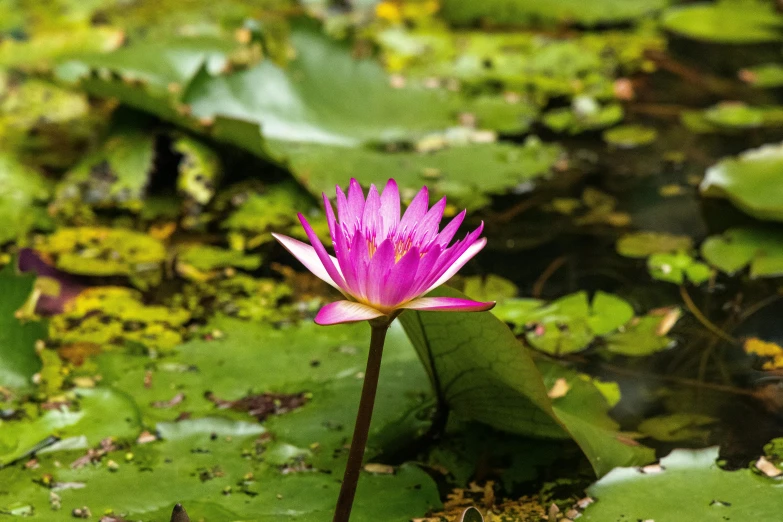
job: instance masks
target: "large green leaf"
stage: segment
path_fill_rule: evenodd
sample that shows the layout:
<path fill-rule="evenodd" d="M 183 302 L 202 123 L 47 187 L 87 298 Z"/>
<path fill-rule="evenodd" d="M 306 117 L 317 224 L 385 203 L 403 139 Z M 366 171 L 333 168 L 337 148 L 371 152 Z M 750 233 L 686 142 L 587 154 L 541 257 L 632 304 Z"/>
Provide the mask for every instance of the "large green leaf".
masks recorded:
<path fill-rule="evenodd" d="M 427 89 L 422 86 L 392 87 L 386 72 L 375 59 L 354 59 L 349 43 L 326 37 L 311 21 L 295 20 L 290 41 L 297 54 L 284 68 L 268 59 L 241 71 L 216 75 L 207 52 L 187 50 L 186 70 L 175 70 L 168 55 L 151 61 L 149 51 L 138 51 L 145 59 L 135 58 L 127 68 L 121 52 L 65 63 L 57 70 L 60 77 L 100 96 L 115 96 L 123 102 L 189 128 L 288 165 L 298 180 L 316 195 L 353 176 L 366 183 L 395 177 L 402 188 L 410 192 L 421 186 L 422 180 L 435 178 L 434 192 L 452 197 L 455 204 L 474 208 L 487 204 L 489 194 L 502 193 L 524 181 L 548 174 L 562 152 L 559 147 L 532 140 L 523 145 L 494 143 L 494 135 L 457 127 L 458 112 L 471 112 L 473 105 L 464 95 L 444 89 Z M 477 120 L 507 130 L 512 122 L 478 100 L 475 105 Z M 477 170 L 487 174 L 480 184 L 474 180 Z M 99 72 L 104 70 L 115 72 L 124 82 Z M 122 52 L 138 56 L 132 46 Z M 173 83 L 182 86 L 181 90 L 165 87 Z M 194 73 L 193 66 L 201 61 L 204 65 Z"/>
<path fill-rule="evenodd" d="M 712 236 L 706 239 L 701 247 L 701 253 L 705 260 L 727 274 L 732 275 L 750 265 L 750 277 L 778 277 L 783 275 L 783 234 L 778 230 L 767 228 L 733 228 L 720 235 Z"/>
<path fill-rule="evenodd" d="M 35 170 L 22 164 L 10 152 L 4 151 L 0 153 L 0 184 L 3 188 L 0 197 L 0 220 L 3 224 L 0 234 L 0 244 L 19 238 L 38 225 L 47 221 L 45 211 L 41 204 L 48 199 L 50 192 L 50 186 L 42 176 Z"/>
<path fill-rule="evenodd" d="M 782 36 L 783 21 L 771 3 L 758 0 L 719 0 L 713 3 L 701 3 L 672 7 L 665 11 L 661 19 L 661 23 L 665 29 L 693 39 L 732 44 L 768 42 L 780 41 Z"/>
<path fill-rule="evenodd" d="M 570 22 L 591 25 L 629 21 L 649 14 L 664 7 L 668 4 L 667 0 L 639 0 L 630 2 L 622 0 L 597 0 L 587 3 L 576 0 L 488 0 L 481 2 L 467 2 L 459 0 L 444 0 L 443 5 L 443 15 L 450 21 L 463 24 L 479 21 L 489 21 L 501 24 L 528 24 L 543 21 L 554 23 Z"/>
<path fill-rule="evenodd" d="M 780 182 L 780 173 L 783 168 L 783 144 L 768 144 L 756 149 L 748 150 L 737 156 L 723 159 L 708 169 L 700 187 L 702 195 L 727 198 L 744 212 L 761 219 L 782 221 L 783 217 L 783 186 Z"/>
<path fill-rule="evenodd" d="M 13 264 L 8 264 L 0 273 L 0 328 L 0 386 L 12 388 L 26 388 L 32 384 L 31 377 L 41 368 L 41 363 L 35 351 L 35 345 L 37 340 L 46 338 L 46 326 L 39 322 L 22 322 L 15 316 L 15 312 L 25 303 L 33 288 L 35 277 L 30 275 L 22 276 L 15 276 Z"/>
<path fill-rule="evenodd" d="M 264 431 L 263 427 L 245 422 L 207 418 L 198 420 L 159 424 L 157 429 L 164 440 L 136 447 L 130 460 L 124 450 L 111 452 L 100 462 L 76 469 L 56 465 L 48 455 L 38 459 L 41 467 L 33 474 L 22 468 L 7 469 L 0 489 L 3 493 L 0 508 L 29 505 L 34 508 L 34 520 L 60 521 L 75 508 L 87 507 L 94 513 L 111 513 L 135 520 L 167 520 L 175 501 L 183 503 L 192 519 L 236 521 L 241 520 L 322 522 L 330 519 L 339 488 L 339 481 L 331 475 L 307 469 L 282 471 L 296 462 L 280 465 L 270 454 L 276 452 L 274 444 L 266 446 L 256 438 Z M 395 475 L 364 475 L 360 484 L 354 509 L 356 518 L 362 520 L 394 521 L 408 519 L 440 505 L 432 480 L 421 469 L 408 465 L 398 469 Z M 30 478 L 49 472 L 53 477 L 54 486 L 52 490 Z M 72 453 L 56 455 L 67 462 L 79 456 Z M 51 491 L 56 493 L 56 502 L 52 503 Z"/>
<path fill-rule="evenodd" d="M 96 445 L 104 438 L 131 439 L 137 436 L 141 428 L 138 411 L 134 402 L 129 396 L 108 388 L 77 389 L 69 393 L 67 397 L 68 401 L 57 408 L 45 411 L 38 418 L 13 421 L 0 421 L 0 465 L 5 465 L 27 454 L 41 443 L 52 437 L 65 439 L 61 443 L 48 447 L 45 451 L 54 452 L 64 449 L 84 449 Z"/>
<path fill-rule="evenodd" d="M 774 520 L 779 517 L 782 505 L 783 483 L 754 473 L 749 469 L 734 471 L 723 471 L 717 466 L 718 448 L 709 448 L 701 450 L 675 450 L 667 457 L 661 460 L 661 470 L 646 473 L 636 468 L 615 469 L 588 489 L 588 494 L 598 500 L 583 512 L 581 520 L 601 522 L 617 520 L 696 520 L 708 522 Z"/>
<path fill-rule="evenodd" d="M 580 445 L 598 475 L 603 475 L 615 466 L 646 463 L 654 457 L 652 451 L 641 446 L 628 446 L 618 439 L 614 423 L 606 414 L 607 405 L 598 392 L 587 395 L 583 393 L 566 394 L 561 403 L 550 399 L 540 371 L 527 351 L 504 324 L 490 313 L 459 313 L 407 312 L 399 318 L 426 367 L 442 407 L 446 407 L 463 417 L 482 422 L 499 429 L 517 433 L 548 437 L 571 436 Z M 432 295 L 462 296 L 459 292 L 444 288 L 435 291 Z M 550 367 L 546 367 L 547 374 L 555 371 Z M 582 383 L 585 388 L 591 388 L 590 383 Z"/>

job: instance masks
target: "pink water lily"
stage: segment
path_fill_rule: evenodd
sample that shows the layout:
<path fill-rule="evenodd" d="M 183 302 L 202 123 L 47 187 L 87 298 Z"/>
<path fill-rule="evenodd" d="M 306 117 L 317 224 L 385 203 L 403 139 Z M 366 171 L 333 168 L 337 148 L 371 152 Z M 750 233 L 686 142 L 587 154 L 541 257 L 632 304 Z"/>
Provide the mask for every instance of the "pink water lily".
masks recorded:
<path fill-rule="evenodd" d="M 357 180 L 351 179 L 347 197 L 340 187 L 336 187 L 337 217 L 325 193 L 324 204 L 335 256 L 329 254 L 303 215 L 298 215 L 311 245 L 283 235 L 273 234 L 276 239 L 315 275 L 341 292 L 347 299 L 325 305 L 315 317 L 316 323 L 324 325 L 375 319 L 384 316 L 393 316 L 405 309 L 440 311 L 484 311 L 493 307 L 494 303 L 447 297 L 421 297 L 449 279 L 486 245 L 486 238 L 479 238 L 483 228 L 483 223 L 463 239 L 449 246 L 465 216 L 464 210 L 439 232 L 439 227 L 446 204 L 445 197 L 429 208 L 428 188 L 423 187 L 400 218 L 400 194 L 396 183 L 392 178 L 381 194 L 372 184 L 366 198 Z"/>

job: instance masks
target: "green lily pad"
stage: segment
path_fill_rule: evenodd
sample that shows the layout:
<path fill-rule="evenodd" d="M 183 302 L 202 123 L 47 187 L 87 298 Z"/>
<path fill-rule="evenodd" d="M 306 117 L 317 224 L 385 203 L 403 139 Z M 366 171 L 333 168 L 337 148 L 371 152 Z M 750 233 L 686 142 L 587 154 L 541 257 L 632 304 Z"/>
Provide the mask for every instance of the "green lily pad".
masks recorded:
<path fill-rule="evenodd" d="M 768 144 L 756 149 L 750 149 L 737 156 L 723 159 L 708 169 L 700 187 L 703 196 L 727 198 L 735 205 L 745 212 L 760 219 L 783 221 L 783 184 L 779 183 L 779 174 L 783 165 L 783 144 Z"/>
<path fill-rule="evenodd" d="M 640 231 L 626 234 L 619 238 L 616 245 L 616 249 L 619 254 L 626 257 L 635 258 L 645 258 L 653 254 L 660 253 L 672 253 L 680 251 L 691 251 L 693 247 L 693 240 L 688 236 L 676 235 L 665 233 L 646 231 Z"/>
<path fill-rule="evenodd" d="M 772 3 L 756 0 L 719 0 L 714 3 L 701 3 L 671 7 L 664 12 L 661 18 L 661 25 L 667 30 L 689 38 L 711 42 L 730 44 L 746 44 L 781 41 L 783 24 Z"/>
<path fill-rule="evenodd" d="M 178 255 L 177 262 L 187 265 L 201 271 L 207 271 L 229 267 L 234 267 L 249 270 L 256 270 L 261 264 L 261 257 L 258 255 L 246 255 L 240 252 L 207 245 L 200 245 L 187 248 Z"/>
<path fill-rule="evenodd" d="M 0 44 L 0 66 L 34 70 L 52 66 L 55 62 L 81 54 L 101 53 L 115 50 L 124 41 L 124 33 L 116 27 L 98 26 L 85 26 L 67 28 L 58 28 L 36 31 L 26 40 L 4 39 Z"/>
<path fill-rule="evenodd" d="M 20 163 L 14 156 L 3 152 L 0 156 L 0 184 L 4 188 L 0 197 L 0 219 L 3 225 L 0 235 L 0 244 L 19 239 L 35 228 L 48 228 L 49 224 L 45 209 L 42 204 L 48 200 L 51 191 L 49 183 L 35 170 Z"/>
<path fill-rule="evenodd" d="M 710 280 L 711 272 L 709 266 L 697 260 L 687 253 L 681 251 L 674 254 L 662 253 L 652 254 L 648 259 L 647 263 L 650 274 L 654 279 L 679 284 L 683 284 L 686 279 L 692 283 L 698 285 Z"/>
<path fill-rule="evenodd" d="M 404 144 L 414 144 L 435 134 L 448 137 L 457 122 L 457 111 L 472 111 L 461 95 L 447 90 L 391 86 L 386 73 L 376 61 L 354 59 L 348 44 L 329 39 L 311 22 L 298 21 L 291 30 L 291 43 L 296 49 L 296 58 L 284 69 L 267 59 L 245 70 L 214 77 L 208 66 L 198 71 L 175 71 L 167 61 L 149 64 L 150 51 L 143 52 L 145 61 L 129 66 L 115 53 L 62 65 L 60 76 L 97 95 L 115 96 L 126 103 L 192 129 L 287 164 L 297 178 L 316 195 L 344 180 L 350 165 L 361 165 L 360 170 L 350 168 L 350 176 L 358 176 L 363 183 L 395 177 L 403 189 L 413 190 L 421 185 L 422 176 L 444 177 L 433 190 L 473 209 L 489 202 L 488 194 L 504 192 L 521 182 L 547 173 L 560 153 L 559 146 L 531 142 L 522 147 L 507 143 L 447 143 L 448 147 L 429 154 L 406 152 Z M 148 83 L 147 87 L 86 74 L 101 67 L 116 72 L 122 77 L 136 78 Z M 462 174 L 470 171 L 461 164 L 467 160 L 479 165 L 480 171 L 492 167 L 484 183 L 468 182 Z M 172 82 L 184 85 L 180 94 L 174 95 L 165 86 Z M 205 59 L 204 53 L 188 55 L 187 65 Z M 460 135 L 476 134 L 469 129 L 461 129 Z M 501 127 L 509 129 L 506 119 Z"/>
<path fill-rule="evenodd" d="M 645 473 L 635 468 L 616 469 L 588 489 L 588 494 L 599 501 L 589 505 L 580 518 L 585 521 L 632 520 L 691 520 L 723 522 L 727 520 L 772 520 L 779 515 L 780 503 L 778 499 L 783 488 L 783 483 L 755 474 L 750 470 L 722 471 L 715 462 L 718 456 L 717 447 L 700 450 L 675 450 L 667 457 L 661 460 L 662 471 Z"/>
<path fill-rule="evenodd" d="M 446 195 L 454 206 L 475 209 L 490 203 L 489 195 L 502 194 L 515 185 L 548 175 L 564 150 L 558 145 L 545 143 L 531 136 L 520 146 L 503 143 L 474 144 L 450 147 L 430 153 L 412 152 L 383 152 L 371 149 L 352 149 L 328 146 L 289 147 L 284 149 L 290 168 L 306 187 L 315 194 L 323 192 L 332 193 L 336 184 L 344 184 L 346 179 L 361 173 L 360 180 L 363 184 L 383 185 L 390 178 L 396 179 L 401 188 L 409 192 L 425 183 L 436 195 Z M 480 180 L 476 178 L 476 171 L 485 173 Z"/>
<path fill-rule="evenodd" d="M 214 196 L 221 171 L 220 161 L 216 153 L 203 143 L 187 136 L 181 136 L 173 142 L 172 149 L 182 155 L 179 166 L 179 174 L 177 182 L 178 190 L 199 205 L 205 205 L 211 201 Z"/>
<path fill-rule="evenodd" d="M 54 258 L 56 267 L 65 272 L 82 275 L 105 276 L 120 275 L 129 276 L 134 283 L 144 288 L 159 281 L 161 274 L 161 265 L 167 253 L 161 242 L 146 234 L 124 229 L 76 227 L 74 228 L 60 228 L 51 235 L 36 238 L 35 245 L 36 250 L 50 255 Z"/>
<path fill-rule="evenodd" d="M 65 305 L 64 312 L 53 317 L 50 323 L 50 337 L 61 344 L 82 343 L 89 343 L 102 347 L 111 344 L 123 344 L 130 341 L 138 343 L 151 349 L 160 350 L 170 349 L 182 342 L 185 324 L 191 317 L 189 311 L 156 305 L 145 305 L 139 292 L 124 287 L 93 287 L 85 290 Z"/>
<path fill-rule="evenodd" d="M 701 111 L 684 111 L 681 116 L 683 123 L 691 130 L 699 133 L 736 132 L 751 128 L 768 127 L 783 127 L 783 106 L 751 106 L 738 102 L 725 102 Z"/>
<path fill-rule="evenodd" d="M 74 469 L 64 466 L 57 467 L 50 456 L 39 457 L 41 468 L 33 472 L 17 468 L 0 471 L 8 480 L 2 480 L 3 497 L 34 506 L 37 519 L 55 521 L 76 508 L 86 507 L 96 513 L 111 513 L 124 518 L 152 520 L 167 520 L 175 501 L 183 502 L 190 517 L 220 520 L 290 520 L 317 522 L 328 520 L 337 497 L 339 482 L 329 474 L 307 469 L 295 470 L 289 465 L 277 465 L 269 460 L 275 449 L 257 438 L 265 428 L 245 422 L 231 422 L 210 418 L 157 424 L 163 440 L 133 447 L 130 461 L 126 450 L 110 452 L 96 464 Z M 412 465 L 404 465 L 392 475 L 367 475 L 362 477 L 354 508 L 355 516 L 368 520 L 388 521 L 409 519 L 440 505 L 434 483 L 423 471 Z M 54 486 L 52 490 L 32 479 L 50 472 Z M 61 459 L 78 457 L 72 453 L 56 455 Z M 56 502 L 52 502 L 51 490 L 56 492 Z"/>
<path fill-rule="evenodd" d="M 706 427 L 715 423 L 716 419 L 707 415 L 683 413 L 676 413 L 668 415 L 654 417 L 646 419 L 638 425 L 637 430 L 657 440 L 670 442 L 681 441 L 691 441 L 706 442 L 710 434 L 710 430 Z"/>
<path fill-rule="evenodd" d="M 739 75 L 741 79 L 754 87 L 761 88 L 773 88 L 783 86 L 783 64 L 775 63 L 769 63 L 746 68 L 740 71 Z"/>
<path fill-rule="evenodd" d="M 723 235 L 712 236 L 706 239 L 701 248 L 701 253 L 705 260 L 727 274 L 732 275 L 745 268 L 750 266 L 750 276 L 754 278 L 761 277 L 775 277 L 783 275 L 783 233 L 774 229 L 752 228 L 735 228 L 727 231 Z"/>
<path fill-rule="evenodd" d="M 3 298 L 0 302 L 0 363 L 0 386 L 17 389 L 29 388 L 32 384 L 31 377 L 41 369 L 41 362 L 35 350 L 35 345 L 37 341 L 46 337 L 46 327 L 43 323 L 28 321 L 22 322 L 15 316 L 15 312 L 25 303 L 33 289 L 35 277 L 29 275 L 23 276 L 15 276 L 13 264 L 8 264 L 0 273 L 0 288 Z"/>
<path fill-rule="evenodd" d="M 632 320 L 621 329 L 604 337 L 605 344 L 603 348 L 608 352 L 619 355 L 636 357 L 650 355 L 670 348 L 673 344 L 673 340 L 658 330 L 664 318 L 653 315 L 637 317 Z"/>
<path fill-rule="evenodd" d="M 479 92 L 496 92 L 498 84 L 509 91 L 502 99 L 511 103 L 508 113 L 516 113 L 526 107 L 531 112 L 552 97 L 588 94 L 603 99 L 614 98 L 613 84 L 617 73 L 629 74 L 645 69 L 649 62 L 644 58 L 645 51 L 662 49 L 665 43 L 651 26 L 647 26 L 633 31 L 603 31 L 598 34 L 588 32 L 561 38 L 545 36 L 535 32 L 483 31 L 447 31 L 440 28 L 425 27 L 413 29 L 394 27 L 379 32 L 375 37 L 383 51 L 383 56 L 388 68 L 416 81 L 432 82 L 434 78 L 447 85 L 454 79 Z M 469 112 L 486 97 L 480 97 L 465 100 Z M 489 97 L 495 104 L 500 105 L 499 97 Z M 482 128 L 502 129 L 486 123 Z M 524 96 L 512 94 L 516 92 L 530 93 Z"/>
<path fill-rule="evenodd" d="M 556 132 L 575 134 L 587 131 L 600 129 L 611 126 L 622 120 L 623 116 L 623 108 L 618 104 L 610 104 L 603 107 L 590 97 L 580 97 L 574 99 L 572 107 L 553 109 L 544 114 L 542 121 L 546 126 Z"/>
<path fill-rule="evenodd" d="M 217 312 L 225 315 L 254 321 L 274 323 L 299 318 L 301 314 L 296 305 L 284 302 L 292 295 L 292 288 L 288 285 L 272 279 L 257 279 L 244 274 L 238 274 L 225 279 L 201 281 L 196 278 L 196 282 L 184 288 L 182 294 L 173 297 L 172 306 L 181 306 L 190 311 L 194 318 L 209 317 Z"/>
<path fill-rule="evenodd" d="M 628 125 L 623 125 L 607 130 L 602 135 L 604 141 L 613 146 L 624 149 L 634 148 L 652 143 L 657 139 L 658 134 L 655 128 L 641 125 L 630 124 Z"/>
<path fill-rule="evenodd" d="M 5 465 L 28 454 L 41 443 L 52 437 L 65 439 L 74 438 L 58 445 L 49 447 L 48 451 L 53 452 L 63 449 L 84 449 L 97 444 L 103 439 L 110 437 L 121 439 L 135 438 L 139 433 L 141 426 L 137 409 L 132 399 L 124 394 L 105 388 L 75 389 L 67 395 L 69 403 L 42 413 L 37 418 L 14 421 L 0 421 L 0 466 Z"/>
<path fill-rule="evenodd" d="M 542 21 L 553 23 L 576 23 L 588 25 L 597 25 L 603 23 L 615 23 L 634 20 L 666 7 L 666 0 L 643 0 L 632 2 L 625 2 L 621 0 L 599 0 L 587 4 L 574 0 L 536 0 L 523 2 L 516 0 L 490 0 L 483 2 L 462 2 L 458 0 L 444 0 L 443 5 L 443 15 L 448 21 L 459 24 L 466 24 L 481 21 L 487 21 L 502 25 L 514 24 L 525 25 Z"/>
<path fill-rule="evenodd" d="M 602 475 L 621 462 L 643 463 L 652 459 L 652 451 L 641 446 L 627 446 L 620 441 L 605 410 L 606 403 L 599 391 L 586 381 L 579 384 L 595 391 L 595 404 L 589 394 L 581 393 L 553 401 L 549 398 L 541 373 L 528 353 L 505 325 L 490 313 L 449 313 L 405 312 L 400 319 L 428 372 L 442 407 L 447 407 L 464 418 L 481 422 L 508 432 L 560 438 L 568 434 L 579 444 L 598 475 Z M 544 366 L 543 374 L 552 380 L 562 377 L 561 371 Z M 459 292 L 441 287 L 433 295 L 462 296 Z M 597 410 L 602 413 L 596 418 L 591 414 Z"/>
<path fill-rule="evenodd" d="M 57 187 L 57 195 L 55 205 L 61 207 L 73 202 L 98 207 L 120 207 L 138 212 L 142 206 L 151 172 L 154 166 L 154 152 L 155 138 L 153 134 L 141 129 L 129 128 L 118 130 L 111 134 L 101 146 L 92 153 L 87 155 L 72 169 L 67 173 Z"/>

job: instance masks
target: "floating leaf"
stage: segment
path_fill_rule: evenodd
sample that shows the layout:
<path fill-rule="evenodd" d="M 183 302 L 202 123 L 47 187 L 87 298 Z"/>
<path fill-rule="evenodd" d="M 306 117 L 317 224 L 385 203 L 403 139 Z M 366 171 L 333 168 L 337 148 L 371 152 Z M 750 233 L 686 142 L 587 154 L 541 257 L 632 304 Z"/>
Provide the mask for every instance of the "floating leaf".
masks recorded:
<path fill-rule="evenodd" d="M 783 106 L 750 106 L 740 102 L 725 102 L 701 111 L 684 111 L 681 116 L 683 122 L 690 130 L 700 133 L 729 132 L 739 132 L 750 128 L 773 127 L 783 127 Z"/>
<path fill-rule="evenodd" d="M 783 65 L 776 63 L 769 63 L 746 68 L 740 71 L 739 76 L 742 80 L 757 88 L 773 88 L 783 86 Z"/>
<path fill-rule="evenodd" d="M 643 317 L 636 317 L 618 331 L 605 336 L 605 350 L 611 353 L 627 356 L 646 356 L 670 348 L 673 343 L 672 339 L 666 336 L 666 332 L 661 332 L 661 327 L 669 315 L 661 316 L 651 314 Z"/>
<path fill-rule="evenodd" d="M 200 271 L 208 271 L 222 268 L 233 267 L 248 270 L 253 270 L 258 268 L 261 264 L 261 257 L 257 255 L 248 255 L 232 250 L 228 250 L 212 246 L 204 245 L 199 245 L 187 248 L 178 255 L 177 262 L 194 268 Z"/>
<path fill-rule="evenodd" d="M 101 276 L 122 275 L 131 277 L 131 280 L 143 287 L 158 281 L 161 276 L 161 265 L 166 255 L 165 249 L 161 242 L 145 234 L 123 229 L 77 227 L 75 228 L 60 228 L 51 235 L 36 238 L 35 249 L 53 257 L 57 268 L 72 274 Z"/>
<path fill-rule="evenodd" d="M 779 497 L 783 483 L 756 475 L 751 470 L 723 471 L 716 464 L 718 453 L 717 447 L 701 450 L 675 450 L 667 457 L 661 460 L 661 472 L 647 473 L 635 468 L 616 469 L 588 489 L 588 495 L 599 500 L 587 507 L 580 519 L 585 521 L 630 520 L 693 520 L 723 522 L 727 519 L 734 520 L 773 520 L 779 513 L 779 503 L 771 500 Z"/>
<path fill-rule="evenodd" d="M 719 0 L 713 3 L 701 3 L 671 7 L 664 12 L 661 18 L 661 24 L 665 29 L 693 39 L 729 44 L 746 44 L 781 41 L 783 24 L 773 5 L 760 0 Z"/>
<path fill-rule="evenodd" d="M 660 253 L 652 254 L 648 259 L 647 263 L 650 274 L 654 279 L 679 284 L 683 284 L 686 279 L 692 283 L 698 285 L 710 280 L 711 274 L 710 267 L 686 253 L 681 251 L 674 254 Z"/>
<path fill-rule="evenodd" d="M 616 249 L 619 254 L 626 257 L 637 258 L 645 258 L 653 254 L 664 253 L 674 253 L 680 251 L 691 251 L 693 247 L 693 240 L 688 236 L 676 235 L 665 233 L 646 231 L 625 234 L 619 238 L 616 245 Z"/>
<path fill-rule="evenodd" d="M 221 170 L 219 158 L 214 151 L 201 142 L 187 136 L 180 136 L 173 142 L 172 149 L 182 155 L 179 166 L 179 174 L 177 182 L 178 190 L 199 205 L 205 205 L 210 202 L 214 195 Z"/>
<path fill-rule="evenodd" d="M 623 119 L 623 108 L 618 104 L 610 104 L 603 107 L 593 99 L 588 97 L 574 98 L 573 107 L 553 109 L 544 114 L 542 120 L 545 125 L 556 132 L 567 132 L 572 135 L 587 131 L 601 129 L 615 124 Z"/>
<path fill-rule="evenodd" d="M 21 238 L 31 230 L 40 227 L 49 225 L 45 210 L 41 204 L 47 200 L 50 194 L 50 187 L 44 178 L 35 170 L 23 165 L 12 155 L 2 152 L 0 156 L 0 184 L 3 188 L 0 198 L 0 219 L 3 224 L 0 234 L 0 244 Z"/>
<path fill-rule="evenodd" d="M 71 202 L 83 203 L 94 207 L 108 207 L 115 206 L 138 212 L 141 208 L 153 166 L 155 137 L 143 129 L 128 128 L 114 131 L 98 149 L 88 155 L 66 174 L 58 186 L 56 206 L 61 207 Z"/>
<path fill-rule="evenodd" d="M 184 332 L 183 326 L 190 318 L 190 314 L 186 310 L 143 304 L 140 292 L 121 287 L 92 287 L 85 290 L 72 301 L 66 304 L 62 314 L 54 316 L 50 323 L 50 334 L 52 339 L 63 344 L 80 343 L 89 343 L 99 346 L 103 346 L 133 341 L 153 349 L 170 349 L 181 343 Z"/>
<path fill-rule="evenodd" d="M 603 139 L 609 144 L 618 148 L 627 149 L 634 148 L 652 143 L 657 139 L 658 134 L 655 128 L 639 125 L 629 124 L 619 126 L 605 131 L 602 135 Z"/>
<path fill-rule="evenodd" d="M 684 413 L 676 413 L 667 415 L 647 418 L 637 426 L 638 431 L 657 440 L 668 442 L 693 441 L 706 442 L 710 434 L 710 430 L 706 427 L 715 423 L 716 419 L 707 415 Z"/>
<path fill-rule="evenodd" d="M 603 23 L 614 23 L 633 20 L 661 9 L 668 4 L 663 0 L 641 0 L 633 2 L 625 2 L 621 0 L 598 0 L 589 4 L 582 3 L 577 0 L 536 0 L 521 2 L 514 0 L 490 0 L 478 3 L 455 0 L 444 0 L 443 5 L 443 16 L 452 23 L 465 24 L 480 21 L 489 21 L 502 25 L 512 24 L 525 25 L 538 21 L 574 23 L 589 25 L 597 25 Z"/>
<path fill-rule="evenodd" d="M 732 228 L 721 235 L 708 237 L 701 246 L 701 253 L 705 260 L 727 274 L 732 275 L 750 265 L 750 276 L 754 278 L 761 277 L 775 277 L 783 275 L 783 234 L 775 229 L 763 228 Z"/>
<path fill-rule="evenodd" d="M 28 298 L 33 288 L 35 278 L 31 276 L 18 276 L 14 274 L 13 264 L 9 264 L 0 271 L 0 292 L 4 296 L 0 303 L 0 371 L 0 386 L 11 388 L 29 388 L 32 383 L 31 378 L 41 367 L 41 362 L 35 351 L 35 345 L 37 341 L 46 337 L 46 327 L 42 323 L 29 321 L 21 322 L 15 315 L 16 310 L 22 306 Z"/>
<path fill-rule="evenodd" d="M 643 463 L 653 458 L 648 448 L 626 446 L 617 439 L 613 422 L 605 414 L 605 402 L 599 391 L 592 388 L 599 402 L 595 404 L 588 394 L 571 393 L 553 403 L 547 395 L 547 388 L 532 359 L 508 328 L 490 313 L 438 313 L 406 312 L 400 319 L 420 356 L 443 407 L 447 407 L 465 418 L 482 422 L 505 431 L 551 437 L 563 437 L 563 426 L 582 448 L 599 476 L 621 462 Z M 463 295 L 453 290 L 441 288 L 434 295 Z M 604 412 L 596 419 L 589 412 L 597 410 Z M 563 374 L 558 369 L 550 385 Z M 546 375 L 554 375 L 551 366 L 544 371 Z M 590 388 L 590 383 L 582 382 L 579 386 Z M 576 386 L 576 380 L 569 380 L 569 385 Z M 491 344 L 492 350 L 485 349 Z"/>
<path fill-rule="evenodd" d="M 50 447 L 49 451 L 68 449 L 84 449 L 97 444 L 103 439 L 109 437 L 120 439 L 135 438 L 140 430 L 139 414 L 131 397 L 106 388 L 76 389 L 68 394 L 66 402 L 40 414 L 37 418 L 14 421 L 0 421 L 0 467 L 29 454 L 35 448 L 39 450 L 42 442 L 64 439 L 58 446 Z"/>

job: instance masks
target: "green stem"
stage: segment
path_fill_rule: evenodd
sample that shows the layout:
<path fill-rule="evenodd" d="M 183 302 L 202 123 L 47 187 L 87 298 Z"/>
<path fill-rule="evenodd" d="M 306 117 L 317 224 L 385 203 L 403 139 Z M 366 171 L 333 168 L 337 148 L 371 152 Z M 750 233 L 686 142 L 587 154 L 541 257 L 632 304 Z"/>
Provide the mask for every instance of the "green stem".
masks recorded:
<path fill-rule="evenodd" d="M 362 466 L 372 416 L 380 370 L 382 355 L 386 334 L 391 321 L 387 316 L 370 322 L 372 329 L 369 354 L 364 379 L 361 397 L 347 464 L 342 483 L 334 515 L 333 522 L 349 522 L 350 515 Z"/>

